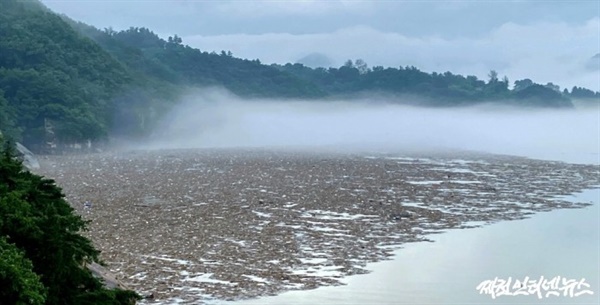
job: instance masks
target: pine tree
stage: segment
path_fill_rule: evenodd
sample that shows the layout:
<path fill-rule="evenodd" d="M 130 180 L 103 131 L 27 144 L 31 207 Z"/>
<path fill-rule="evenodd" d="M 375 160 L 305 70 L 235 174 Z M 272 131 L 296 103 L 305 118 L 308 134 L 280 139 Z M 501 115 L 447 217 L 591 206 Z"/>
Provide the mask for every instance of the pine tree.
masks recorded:
<path fill-rule="evenodd" d="M 7 242 L 4 237 L 0 237 L 0 300 L 2 300 L 2 304 L 29 305 L 44 305 L 46 294 L 46 290 L 40 280 L 39 276 L 32 271 L 33 267 L 31 261 L 26 258 L 23 252 L 14 245 Z"/>
<path fill-rule="evenodd" d="M 25 256 L 20 261 L 23 276 L 26 276 L 27 264 L 25 258 L 31 262 L 33 272 L 38 275 L 47 292 L 44 305 L 71 305 L 88 304 L 121 305 L 134 303 L 139 296 L 132 291 L 117 289 L 107 289 L 84 265 L 93 262 L 99 262 L 99 251 L 95 249 L 91 241 L 79 233 L 87 227 L 87 222 L 82 219 L 65 200 L 62 191 L 53 180 L 36 175 L 24 169 L 22 163 L 15 158 L 14 150 L 6 144 L 0 155 L 0 238 L 4 238 L 7 245 L 12 244 L 18 249 L 17 253 L 4 245 L 12 259 L 19 261 L 18 254 L 22 252 Z M 0 286 L 0 296 L 7 294 L 17 295 L 31 292 L 25 291 L 13 291 L 16 285 Z M 36 295 L 44 296 L 39 290 Z"/>

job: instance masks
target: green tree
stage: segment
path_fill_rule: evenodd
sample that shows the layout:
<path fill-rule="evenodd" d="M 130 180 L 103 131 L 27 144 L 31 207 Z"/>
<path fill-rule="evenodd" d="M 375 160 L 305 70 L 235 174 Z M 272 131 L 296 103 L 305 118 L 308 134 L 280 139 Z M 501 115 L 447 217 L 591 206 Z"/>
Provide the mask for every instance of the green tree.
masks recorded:
<path fill-rule="evenodd" d="M 560 92 L 560 86 L 556 85 L 551 82 L 549 82 L 544 86 L 546 87 L 553 90 L 557 92 Z"/>
<path fill-rule="evenodd" d="M 544 107 L 552 107 L 556 108 L 563 107 L 573 107 L 573 106 L 570 100 L 561 94 L 561 93 L 542 85 L 534 84 L 522 90 L 516 91 L 513 95 L 515 99 L 519 102 L 519 105 L 527 106 Z"/>
<path fill-rule="evenodd" d="M 534 85 L 534 82 L 530 79 L 524 79 L 522 80 L 518 80 L 514 82 L 514 89 L 515 91 L 519 91 L 524 89 L 532 85 Z"/>
<path fill-rule="evenodd" d="M 16 125 L 16 112 L 14 108 L 9 105 L 8 101 L 4 97 L 4 92 L 0 89 L 0 136 L 3 135 L 8 138 L 15 139 L 20 137 L 20 131 Z"/>
<path fill-rule="evenodd" d="M 600 92 L 595 92 L 591 90 L 581 87 L 574 86 L 571 91 L 570 95 L 574 98 L 583 99 L 596 99 L 600 98 Z"/>
<path fill-rule="evenodd" d="M 33 271 L 41 278 L 41 282 L 47 290 L 45 305 L 81 305 L 85 304 L 118 305 L 130 304 L 139 297 L 135 292 L 126 290 L 105 288 L 99 279 L 95 278 L 85 265 L 92 262 L 99 262 L 99 251 L 94 248 L 91 241 L 79 233 L 86 228 L 87 222 L 77 215 L 65 200 L 62 191 L 54 182 L 25 170 L 20 162 L 14 156 L 13 149 L 6 144 L 0 155 L 0 237 L 5 238 L 7 242 L 17 247 L 33 265 Z"/>
<path fill-rule="evenodd" d="M 498 75 L 497 71 L 493 70 L 491 70 L 488 75 L 489 80 L 488 83 L 494 83 L 498 82 Z"/>
<path fill-rule="evenodd" d="M 8 243 L 4 237 L 0 235 L 0 300 L 2 300 L 2 304 L 29 305 L 43 305 L 45 301 L 46 290 L 37 274 L 32 271 L 33 267 L 31 261 L 25 257 L 24 252 L 12 244 Z"/>
<path fill-rule="evenodd" d="M 368 64 L 363 60 L 362 59 L 359 59 L 355 60 L 354 66 L 357 68 L 360 74 L 364 74 L 369 72 Z"/>

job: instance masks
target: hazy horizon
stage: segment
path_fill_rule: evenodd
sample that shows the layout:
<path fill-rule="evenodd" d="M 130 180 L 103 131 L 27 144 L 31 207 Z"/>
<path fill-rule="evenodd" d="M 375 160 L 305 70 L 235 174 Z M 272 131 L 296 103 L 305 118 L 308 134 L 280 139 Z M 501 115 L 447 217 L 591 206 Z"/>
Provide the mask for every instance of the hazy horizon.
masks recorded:
<path fill-rule="evenodd" d="M 133 147 L 144 149 L 210 148 L 240 148 L 247 147 L 337 149 L 341 151 L 366 151 L 466 150 L 554 159 L 564 153 L 566 160 L 577 161 L 569 154 L 589 154 L 585 159 L 597 163 L 600 147 L 600 111 L 598 105 L 586 108 L 566 109 L 547 109 L 512 107 L 492 103 L 469 107 L 437 108 L 417 107 L 388 102 L 384 97 L 356 100 L 316 101 L 264 99 L 245 100 L 221 89 L 193 90 L 180 101 L 173 111 L 167 114 L 149 141 L 138 143 Z"/>
<path fill-rule="evenodd" d="M 563 89 L 579 85 L 600 92 L 600 55 L 600 20 L 600 1 L 512 1 L 490 2 L 456 1 L 450 2 L 380 1 L 158 1 L 146 2 L 132 1 L 93 1 L 77 2 L 42 0 L 50 9 L 99 28 L 126 29 L 131 26 L 146 27 L 163 37 L 176 34 L 183 38 L 183 43 L 207 52 L 226 50 L 241 58 L 258 59 L 265 64 L 294 62 L 311 54 L 335 67 L 350 59 L 362 59 L 370 66 L 414 66 L 425 72 L 450 72 L 463 75 L 474 75 L 485 81 L 490 70 L 496 70 L 500 78 L 508 76 L 510 86 L 517 80 L 527 78 L 542 84 L 551 82 Z M 518 109 L 488 105 L 452 109 L 420 108 L 382 103 L 383 97 L 333 101 L 244 100 L 224 91 L 208 89 L 191 91 L 165 119 L 151 142 L 143 143 L 148 147 L 239 147 L 340 146 L 349 147 L 462 149 L 521 155 L 535 156 L 588 152 L 597 164 L 600 133 L 600 111 L 597 105 L 585 110 Z"/>

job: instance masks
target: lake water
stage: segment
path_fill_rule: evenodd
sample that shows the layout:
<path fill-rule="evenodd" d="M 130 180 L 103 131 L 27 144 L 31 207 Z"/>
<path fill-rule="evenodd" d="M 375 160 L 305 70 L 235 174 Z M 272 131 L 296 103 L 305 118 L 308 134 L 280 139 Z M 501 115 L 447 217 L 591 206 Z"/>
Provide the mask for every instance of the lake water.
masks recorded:
<path fill-rule="evenodd" d="M 515 221 L 505 221 L 474 229 L 448 231 L 442 234 L 430 235 L 431 243 L 425 242 L 402 245 L 401 249 L 396 250 L 393 260 L 369 264 L 370 274 L 345 277 L 343 286 L 325 287 L 307 291 L 290 291 L 278 295 L 236 302 L 236 304 L 442 304 L 600 304 L 600 189 L 595 188 L 564 198 L 594 204 L 582 209 L 566 209 L 536 214 L 527 219 Z M 574 291 L 591 290 L 593 295 L 584 294 L 577 297 L 566 296 L 542 298 L 533 295 L 501 296 L 494 298 L 487 294 L 481 294 L 477 287 L 485 280 L 503 279 L 522 280 L 527 276 L 531 279 L 560 277 L 579 281 L 583 279 L 589 286 Z M 589 151 L 585 153 L 569 151 L 547 155 L 528 153 L 530 157 L 578 163 L 599 164 L 597 151 Z"/>
<path fill-rule="evenodd" d="M 344 280 L 347 286 L 323 287 L 308 291 L 291 291 L 275 296 L 238 302 L 236 304 L 469 304 L 599 304 L 599 263 L 600 259 L 599 242 L 599 205 L 600 189 L 593 189 L 571 196 L 572 200 L 595 203 L 584 209 L 566 209 L 537 214 L 528 219 L 502 222 L 475 229 L 456 230 L 432 236 L 433 243 L 420 243 L 408 244 L 396 251 L 394 260 L 375 263 L 369 266 L 373 273 L 349 277 Z M 480 294 L 476 288 L 483 280 L 504 279 L 522 279 L 527 276 L 532 279 L 561 277 L 580 281 L 583 277 L 594 295 L 584 295 L 572 298 L 565 296 L 539 299 L 535 296 L 502 296 L 492 300 L 490 295 Z"/>

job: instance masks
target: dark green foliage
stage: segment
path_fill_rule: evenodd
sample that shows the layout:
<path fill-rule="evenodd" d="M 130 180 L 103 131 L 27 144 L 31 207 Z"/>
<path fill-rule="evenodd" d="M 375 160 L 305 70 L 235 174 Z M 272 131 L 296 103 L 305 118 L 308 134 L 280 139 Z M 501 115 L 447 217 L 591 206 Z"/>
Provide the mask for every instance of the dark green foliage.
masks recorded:
<path fill-rule="evenodd" d="M 176 35 L 164 40 L 148 29 L 132 27 L 126 30 L 118 32 L 108 29 L 101 31 L 89 26 L 79 23 L 72 22 L 75 28 L 96 41 L 124 64 L 143 77 L 154 81 L 158 80 L 175 84 L 189 86 L 222 86 L 236 94 L 249 97 L 319 97 L 324 95 L 315 85 L 308 81 L 304 81 L 270 66 L 263 65 L 257 60 L 246 60 L 233 57 L 231 53 L 224 52 L 220 54 L 204 52 L 184 45 L 182 39 Z"/>
<path fill-rule="evenodd" d="M 4 92 L 0 89 L 0 135 L 4 135 L 8 139 L 15 139 L 20 137 L 20 131 L 16 124 L 16 112 L 14 108 L 9 105 L 7 100 L 4 97 Z"/>
<path fill-rule="evenodd" d="M 574 86 L 571 91 L 570 96 L 571 97 L 577 99 L 600 99 L 600 92 L 595 92 L 591 90 L 585 88 Z"/>
<path fill-rule="evenodd" d="M 323 69 L 323 68 L 312 69 L 299 64 L 288 64 L 281 66 L 277 66 L 280 70 L 288 72 L 300 78 L 313 82 L 319 86 L 321 90 L 333 95 L 345 95 L 366 92 L 386 93 L 388 95 L 416 97 L 417 104 L 427 106 L 459 106 L 470 105 L 483 102 L 511 102 L 512 100 L 529 99 L 534 97 L 527 95 L 513 95 L 513 91 L 508 89 L 508 79 L 499 80 L 496 71 L 490 72 L 490 78 L 487 83 L 474 76 L 467 76 L 457 75 L 447 72 L 442 74 L 434 72 L 430 74 L 413 67 L 388 68 L 378 67 L 369 70 L 363 61 L 357 60 L 357 63 L 348 62 L 340 68 Z M 561 103 L 550 102 L 541 106 L 569 106 L 570 102 L 559 96 Z M 556 98 L 556 96 L 546 94 L 538 98 Z M 398 101 L 412 100 L 404 98 L 397 98 Z M 535 102 L 528 105 L 535 106 Z"/>
<path fill-rule="evenodd" d="M 534 82 L 530 79 L 524 79 L 522 80 L 518 80 L 514 82 L 514 91 L 519 91 L 524 89 L 534 84 Z"/>
<path fill-rule="evenodd" d="M 25 257 L 23 251 L 12 244 L 8 243 L 4 237 L 0 236 L 0 296 L 1 304 L 30 305 L 43 305 L 45 301 L 46 289 L 42 284 L 38 275 L 32 271 L 32 262 Z"/>
<path fill-rule="evenodd" d="M 532 85 L 528 86 L 524 89 L 515 92 L 514 96 L 521 104 L 526 106 L 545 107 L 572 107 L 572 104 L 569 99 L 561 94 L 560 91 L 557 91 L 548 87 L 537 84 Z"/>
<path fill-rule="evenodd" d="M 31 1 L 1 0 L 0 6 L 0 87 L 11 111 L 14 112 L 13 119 L 22 132 L 15 135 L 33 147 L 45 141 L 44 124 L 49 120 L 55 123 L 57 140 L 64 144 L 79 143 L 88 140 L 95 140 L 106 136 L 108 132 L 109 118 L 112 112 L 111 99 L 121 91 L 131 78 L 126 69 L 93 41 L 78 34 L 58 16 Z"/>
<path fill-rule="evenodd" d="M 15 159 L 11 148 L 6 148 L 1 152 L 0 161 L 0 237 L 19 249 L 16 254 L 6 245 L 1 246 L 14 253 L 7 253 L 15 260 L 19 259 L 18 253 L 25 253 L 21 263 L 22 275 L 36 278 L 26 274 L 29 260 L 33 266 L 32 270 L 39 276 L 44 289 L 40 289 L 35 282 L 28 282 L 19 293 L 37 294 L 42 297 L 42 292 L 47 291 L 44 304 L 50 305 L 87 304 L 129 304 L 138 297 L 134 292 L 115 289 L 111 290 L 104 288 L 99 280 L 93 276 L 89 270 L 83 266 L 87 263 L 98 261 L 99 252 L 94 248 L 90 240 L 79 233 L 86 228 L 86 222 L 78 216 L 65 200 L 60 188 L 56 186 L 53 180 L 47 179 L 25 170 L 20 162 Z M 14 295 L 19 288 L 7 290 L 2 285 L 0 294 Z"/>

